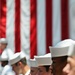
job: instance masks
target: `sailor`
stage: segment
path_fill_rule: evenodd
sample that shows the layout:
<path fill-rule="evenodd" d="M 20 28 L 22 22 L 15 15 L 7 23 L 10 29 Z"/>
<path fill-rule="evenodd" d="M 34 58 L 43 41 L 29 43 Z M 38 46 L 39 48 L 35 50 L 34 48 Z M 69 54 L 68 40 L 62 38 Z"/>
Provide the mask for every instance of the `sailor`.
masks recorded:
<path fill-rule="evenodd" d="M 66 39 L 64 40 L 63 40 L 58 43 L 54 46 L 52 47 L 53 46 L 48 47 L 50 48 L 51 56 L 52 54 L 52 58 L 53 64 L 52 62 L 53 70 L 53 74 L 56 75 L 67 75 L 62 71 L 64 67 L 67 63 L 68 51 L 71 46 L 74 42 L 74 41 L 70 39 Z"/>
<path fill-rule="evenodd" d="M 29 61 L 30 65 L 29 63 L 30 69 L 30 75 L 38 75 L 38 66 L 36 61 L 35 58 L 34 59 L 30 59 Z"/>
<path fill-rule="evenodd" d="M 49 55 L 38 56 L 34 56 L 36 60 L 38 65 L 38 71 L 39 69 L 38 74 L 39 75 L 52 75 L 52 68 L 50 71 L 50 66 L 52 65 L 51 54 L 47 54 Z"/>
<path fill-rule="evenodd" d="M 1 56 L 1 65 L 3 68 L 2 74 L 0 75 L 14 75 L 14 72 L 12 71 L 12 67 L 10 66 L 8 61 L 10 56 L 8 56 L 9 52 L 7 55 L 7 50 L 4 50 Z M 11 56 L 11 53 L 10 54 Z"/>
<path fill-rule="evenodd" d="M 16 53 L 9 59 L 10 66 L 11 64 L 13 69 L 17 74 L 29 75 L 30 73 L 30 68 L 27 63 L 26 57 L 23 51 L 20 52 Z"/>

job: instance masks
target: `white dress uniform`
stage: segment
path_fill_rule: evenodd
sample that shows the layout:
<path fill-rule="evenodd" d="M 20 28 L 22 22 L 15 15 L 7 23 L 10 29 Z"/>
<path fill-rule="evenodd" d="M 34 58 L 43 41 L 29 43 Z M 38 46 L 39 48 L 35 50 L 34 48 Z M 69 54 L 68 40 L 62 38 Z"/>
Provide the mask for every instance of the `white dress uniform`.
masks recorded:
<path fill-rule="evenodd" d="M 3 67 L 1 66 L 1 62 L 0 64 L 0 75 L 2 74 Z"/>
<path fill-rule="evenodd" d="M 1 61 L 8 61 L 11 54 L 12 57 L 13 52 L 12 54 L 11 50 L 6 48 L 6 50 L 5 48 L 1 56 Z M 8 64 L 4 66 L 3 70 L 1 75 L 14 75 L 14 72 L 12 71 L 12 67 Z M 10 55 L 9 56 L 9 54 L 10 54 Z"/>
<path fill-rule="evenodd" d="M 29 75 L 30 74 L 30 70 L 28 70 L 25 75 Z"/>
<path fill-rule="evenodd" d="M 2 74 L 0 75 L 14 75 L 16 74 L 12 71 L 12 67 L 10 65 L 6 65 L 3 69 Z"/>

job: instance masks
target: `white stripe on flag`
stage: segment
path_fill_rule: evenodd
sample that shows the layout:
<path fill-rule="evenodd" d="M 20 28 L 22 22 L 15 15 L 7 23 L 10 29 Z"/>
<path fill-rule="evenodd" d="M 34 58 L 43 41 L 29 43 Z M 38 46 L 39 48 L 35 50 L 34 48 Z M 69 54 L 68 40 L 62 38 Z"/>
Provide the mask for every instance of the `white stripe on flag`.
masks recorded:
<path fill-rule="evenodd" d="M 14 21 L 15 15 L 14 17 L 15 10 L 14 12 L 15 6 L 15 1 L 13 0 L 6 0 L 7 6 L 7 11 L 6 15 L 7 13 L 6 18 L 6 37 L 8 41 L 8 47 L 12 49 L 14 53 L 15 48 L 14 41 L 15 43 L 14 38 L 14 23 L 15 25 Z"/>
<path fill-rule="evenodd" d="M 37 55 L 42 55 L 46 53 L 46 8 L 45 10 L 46 4 L 45 6 L 46 2 L 45 1 L 47 0 L 37 0 Z"/>
<path fill-rule="evenodd" d="M 24 50 L 27 57 L 28 58 L 29 58 L 29 54 L 30 42 L 29 40 L 30 36 L 30 0 L 21 0 L 21 20 L 20 18 L 21 22 L 21 29 L 20 27 L 21 31 L 21 50 Z"/>
<path fill-rule="evenodd" d="M 52 20 L 52 24 L 53 28 L 52 26 L 53 30 L 52 28 L 53 32 L 52 30 L 53 37 L 52 35 L 53 39 L 53 43 L 51 44 L 56 45 L 61 39 L 61 9 L 60 11 L 61 5 L 60 6 L 61 1 L 60 3 L 61 0 L 53 0 L 53 7 L 52 5 L 53 12 L 52 10 L 53 14 L 52 17 L 53 15 Z"/>
<path fill-rule="evenodd" d="M 69 26 L 70 30 L 69 28 L 70 34 L 70 38 L 75 40 L 75 0 L 69 0 L 69 24 L 70 28 Z"/>

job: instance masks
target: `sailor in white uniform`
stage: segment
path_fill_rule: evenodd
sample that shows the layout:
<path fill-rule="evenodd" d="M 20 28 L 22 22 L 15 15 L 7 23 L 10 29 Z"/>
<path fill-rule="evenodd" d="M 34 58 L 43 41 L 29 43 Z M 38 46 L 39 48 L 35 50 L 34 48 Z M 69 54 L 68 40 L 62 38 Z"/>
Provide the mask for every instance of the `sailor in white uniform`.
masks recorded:
<path fill-rule="evenodd" d="M 52 71 L 53 70 L 49 68 L 53 65 L 52 64 L 51 53 L 41 56 L 34 56 L 34 58 L 36 59 L 38 66 L 38 71 L 39 69 L 38 74 L 39 75 L 53 75 Z"/>
<path fill-rule="evenodd" d="M 71 47 L 71 45 L 73 45 L 75 43 L 74 40 L 70 39 L 67 39 L 63 40 L 58 43 L 54 46 L 49 46 L 52 57 L 53 64 L 52 62 L 53 68 L 53 74 L 56 75 L 64 75 L 66 74 L 62 71 L 64 67 L 67 63 L 68 52 Z"/>
<path fill-rule="evenodd" d="M 7 50 L 4 50 L 1 56 L 1 65 L 4 67 L 1 75 L 14 75 L 14 71 L 13 73 L 12 68 L 8 63 L 9 58 L 7 54 Z"/>
<path fill-rule="evenodd" d="M 30 72 L 30 75 L 38 75 L 38 66 L 36 61 L 35 58 L 33 59 L 29 59 Z"/>
<path fill-rule="evenodd" d="M 30 74 L 30 68 L 27 64 L 26 57 L 24 53 L 25 52 L 17 52 L 19 53 L 15 53 L 9 60 L 10 65 L 12 65 L 12 68 L 17 74 L 28 75 Z"/>

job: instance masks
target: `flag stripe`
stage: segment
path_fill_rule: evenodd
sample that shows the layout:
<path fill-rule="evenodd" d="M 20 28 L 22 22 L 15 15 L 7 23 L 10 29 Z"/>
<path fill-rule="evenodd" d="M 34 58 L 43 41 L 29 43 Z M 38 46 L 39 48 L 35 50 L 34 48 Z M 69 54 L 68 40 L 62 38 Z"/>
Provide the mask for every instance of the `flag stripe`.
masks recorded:
<path fill-rule="evenodd" d="M 20 0 L 18 0 L 18 3 L 17 0 L 15 0 L 15 52 L 20 52 L 21 47 L 20 49 L 21 44 L 20 46 L 21 43 L 20 36 Z"/>
<path fill-rule="evenodd" d="M 6 0 L 2 0 L 1 3 L 1 37 L 6 37 L 6 13 L 7 9 L 6 4 Z"/>
<path fill-rule="evenodd" d="M 1 24 L 2 26 L 1 21 L 1 6 L 2 8 L 1 4 L 1 0 L 0 1 L 0 39 L 1 37 Z"/>
<path fill-rule="evenodd" d="M 69 26 L 68 22 L 69 18 L 68 20 L 69 16 L 68 18 L 69 12 L 68 8 L 69 4 L 69 0 L 61 0 L 61 34 L 62 32 L 61 37 L 62 40 L 69 38 Z"/>
<path fill-rule="evenodd" d="M 62 0 L 53 0 L 52 5 L 52 45 L 55 46 L 60 40 L 61 42 L 61 14 L 60 10 L 61 6 L 60 1 Z"/>
<path fill-rule="evenodd" d="M 75 40 L 75 16 L 74 18 L 75 10 L 75 0 L 69 0 L 69 33 L 70 31 L 69 36 L 70 38 Z"/>
<path fill-rule="evenodd" d="M 49 46 L 53 45 L 52 44 L 52 0 L 46 0 L 46 53 L 47 53 L 51 52 L 49 50 Z"/>
<path fill-rule="evenodd" d="M 33 56 L 37 54 L 37 8 L 36 10 L 37 6 L 36 0 L 31 0 L 30 11 L 31 9 L 31 13 L 30 17 L 31 15 L 30 22 L 31 20 L 30 27 L 30 57 L 33 58 L 35 57 Z"/>
<path fill-rule="evenodd" d="M 37 55 L 44 55 L 46 52 L 46 32 L 45 34 L 46 30 L 45 27 L 46 29 L 46 23 L 45 25 L 46 21 L 46 14 L 45 10 L 46 4 L 45 0 L 37 0 Z"/>
<path fill-rule="evenodd" d="M 20 5 L 21 3 L 21 10 L 19 11 L 21 11 L 20 15 L 21 13 L 20 17 L 21 15 L 20 24 L 21 24 L 20 29 L 21 34 L 20 37 L 21 35 L 20 41 L 21 39 L 21 50 L 24 50 L 25 54 L 27 57 L 26 56 L 27 59 L 31 56 L 29 55 L 30 51 L 30 38 L 29 40 L 30 36 L 30 0 L 21 0 Z"/>
<path fill-rule="evenodd" d="M 15 12 L 15 9 L 14 11 L 15 7 L 15 0 L 10 0 L 12 1 L 8 0 L 7 0 L 6 5 L 7 3 L 7 7 L 6 18 L 6 37 L 8 41 L 8 47 L 11 48 L 12 51 L 15 52 L 15 42 L 14 44 L 15 34 L 14 36 L 15 32 L 14 34 L 15 22 L 15 14 L 14 16 Z M 12 39 L 12 40 L 11 41 L 11 39 Z"/>

